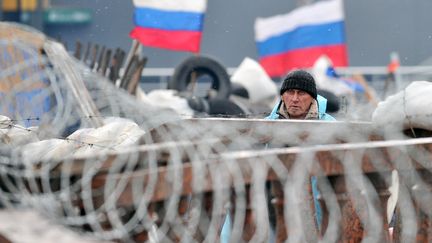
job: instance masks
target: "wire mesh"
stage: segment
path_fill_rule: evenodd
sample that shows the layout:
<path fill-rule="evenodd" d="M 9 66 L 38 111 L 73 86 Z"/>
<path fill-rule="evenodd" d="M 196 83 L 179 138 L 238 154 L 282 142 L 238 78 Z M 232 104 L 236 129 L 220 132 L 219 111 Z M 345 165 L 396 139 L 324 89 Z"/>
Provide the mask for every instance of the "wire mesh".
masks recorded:
<path fill-rule="evenodd" d="M 389 224 L 392 218 L 396 225 L 394 237 L 404 242 L 419 240 L 425 235 L 422 229 L 430 230 L 430 224 L 424 224 L 431 216 L 430 168 L 432 141 L 424 127 L 384 126 L 369 122 L 275 121 L 256 119 L 185 119 L 174 110 L 137 100 L 66 53 L 63 47 L 33 30 L 10 23 L 0 23 L 1 68 L 0 77 L 1 116 L 0 121 L 0 202 L 7 208 L 29 207 L 37 210 L 53 221 L 102 240 L 164 242 L 215 242 L 220 240 L 261 242 L 278 241 L 298 242 L 333 241 L 375 242 L 390 241 Z M 412 131 L 416 131 L 416 138 L 412 138 Z"/>

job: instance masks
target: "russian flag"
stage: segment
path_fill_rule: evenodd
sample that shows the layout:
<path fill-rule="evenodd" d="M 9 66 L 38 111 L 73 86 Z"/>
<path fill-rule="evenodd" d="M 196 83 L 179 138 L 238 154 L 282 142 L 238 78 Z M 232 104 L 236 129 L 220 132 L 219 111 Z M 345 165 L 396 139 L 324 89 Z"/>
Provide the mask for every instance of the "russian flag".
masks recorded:
<path fill-rule="evenodd" d="M 204 20 L 204 14 L 206 10 L 207 0 L 134 0 L 135 10 L 134 15 L 134 19 L 136 27 L 130 33 L 131 38 L 136 39 L 144 45 L 152 47 L 181 51 L 199 52 Z"/>
<path fill-rule="evenodd" d="M 312 67 L 315 62 L 321 55 L 325 54 L 330 58 L 334 65 L 339 67 L 348 65 L 347 50 L 345 36 L 343 7 L 342 0 L 329 0 L 325 1 L 320 1 L 310 5 L 298 8 L 287 14 L 283 15 L 279 15 L 267 18 L 258 18 L 255 22 L 255 38 L 257 45 L 259 55 L 260 63 L 271 77 L 280 77 L 286 74 L 289 70 L 297 68 L 307 68 Z"/>

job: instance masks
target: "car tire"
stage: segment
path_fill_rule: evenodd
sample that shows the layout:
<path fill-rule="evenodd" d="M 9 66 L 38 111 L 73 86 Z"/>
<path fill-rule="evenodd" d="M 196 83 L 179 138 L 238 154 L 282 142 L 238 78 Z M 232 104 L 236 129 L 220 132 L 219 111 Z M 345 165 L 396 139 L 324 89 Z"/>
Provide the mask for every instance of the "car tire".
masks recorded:
<path fill-rule="evenodd" d="M 177 90 L 181 92 L 187 91 L 188 86 L 191 81 L 192 73 L 196 71 L 196 78 L 197 78 L 203 75 L 209 75 L 212 79 L 212 88 L 218 92 L 211 98 L 226 99 L 229 97 L 231 90 L 231 85 L 230 78 L 227 72 L 225 67 L 223 66 L 217 61 L 209 57 L 203 56 L 191 56 L 183 61 L 181 64 L 177 66 L 172 77 L 168 83 L 168 89 L 173 89 Z"/>

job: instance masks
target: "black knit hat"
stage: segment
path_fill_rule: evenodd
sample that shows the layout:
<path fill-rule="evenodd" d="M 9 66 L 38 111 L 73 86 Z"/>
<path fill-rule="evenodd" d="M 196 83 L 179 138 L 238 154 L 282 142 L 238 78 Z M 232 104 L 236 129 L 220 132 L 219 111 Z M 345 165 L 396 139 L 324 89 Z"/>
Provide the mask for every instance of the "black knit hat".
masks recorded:
<path fill-rule="evenodd" d="M 295 89 L 302 90 L 308 93 L 316 100 L 317 98 L 317 91 L 315 81 L 312 75 L 307 72 L 303 70 L 296 70 L 291 72 L 285 77 L 280 90 L 280 95 L 281 95 L 286 91 L 289 89 Z"/>

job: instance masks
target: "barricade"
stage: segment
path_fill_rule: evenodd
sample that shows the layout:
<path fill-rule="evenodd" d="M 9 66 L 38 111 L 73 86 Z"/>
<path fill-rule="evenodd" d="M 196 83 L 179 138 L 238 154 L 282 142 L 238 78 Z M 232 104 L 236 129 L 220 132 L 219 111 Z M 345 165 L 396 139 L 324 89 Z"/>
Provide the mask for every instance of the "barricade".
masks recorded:
<path fill-rule="evenodd" d="M 430 193 L 428 181 L 432 144 L 432 138 L 424 138 L 384 141 L 379 134 L 355 137 L 361 133 L 375 134 L 369 123 L 319 122 L 301 122 L 229 119 L 191 119 L 175 124 L 166 124 L 148 134 L 155 137 L 170 133 L 178 135 L 170 142 L 143 145 L 138 148 L 107 155 L 79 159 L 51 162 L 49 166 L 34 167 L 32 177 L 9 169 L 10 177 L 17 181 L 18 188 L 27 189 L 28 199 L 41 209 L 51 204 L 50 200 L 59 200 L 48 214 L 61 218 L 62 223 L 90 233 L 102 239 L 115 239 L 140 241 L 153 240 L 178 242 L 183 241 L 215 241 L 219 239 L 226 214 L 231 216 L 231 241 L 267 242 L 273 238 L 276 242 L 293 241 L 309 242 L 324 241 L 359 242 L 363 240 L 391 241 L 387 217 L 387 200 L 392 194 L 388 190 L 392 183 L 392 171 L 398 171 L 400 190 L 405 196 L 398 198 L 398 206 L 403 205 L 415 214 L 398 213 L 399 228 L 395 229 L 394 239 L 414 240 L 421 242 L 428 237 L 429 223 L 427 205 Z M 319 199 L 322 210 L 322 220 L 317 224 L 310 182 L 310 177 L 316 177 L 320 194 Z M 195 125 L 197 133 L 195 139 L 181 141 L 181 134 L 173 131 L 191 123 Z M 252 149 L 248 139 L 247 150 L 240 143 L 228 135 L 235 130 L 240 137 L 254 138 L 256 149 Z M 289 139 L 278 132 L 282 128 L 295 135 L 297 139 Z M 308 131 L 317 134 L 334 131 L 332 136 L 321 135 L 319 139 L 314 139 Z M 415 217 L 420 223 L 417 228 L 408 226 Z M 204 137 L 199 128 L 217 136 Z M 52 198 L 43 203 L 36 200 L 47 196 Z M 218 124 L 229 128 L 218 133 Z M 223 144 L 224 152 L 216 149 Z M 328 144 L 318 143 L 320 139 Z M 302 147 L 294 145 L 301 142 Z"/>

